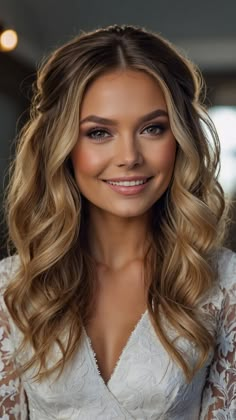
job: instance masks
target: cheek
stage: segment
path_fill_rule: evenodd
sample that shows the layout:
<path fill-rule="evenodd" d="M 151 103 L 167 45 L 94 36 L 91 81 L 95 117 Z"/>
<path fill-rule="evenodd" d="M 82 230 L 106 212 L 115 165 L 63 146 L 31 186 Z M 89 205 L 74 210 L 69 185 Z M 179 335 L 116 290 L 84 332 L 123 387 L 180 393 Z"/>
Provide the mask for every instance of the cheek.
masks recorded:
<path fill-rule="evenodd" d="M 99 157 L 98 153 L 94 150 L 82 147 L 76 147 L 73 151 L 71 155 L 72 163 L 73 163 L 74 171 L 77 177 L 79 177 L 80 173 L 82 175 L 91 175 L 95 174 L 100 170 L 101 166 L 101 160 Z"/>
<path fill-rule="evenodd" d="M 176 141 L 172 138 L 171 141 L 161 144 L 160 147 L 157 147 L 155 153 L 153 152 L 152 156 L 153 162 L 157 167 L 160 171 L 169 171 L 173 169 L 175 161 L 176 151 Z"/>

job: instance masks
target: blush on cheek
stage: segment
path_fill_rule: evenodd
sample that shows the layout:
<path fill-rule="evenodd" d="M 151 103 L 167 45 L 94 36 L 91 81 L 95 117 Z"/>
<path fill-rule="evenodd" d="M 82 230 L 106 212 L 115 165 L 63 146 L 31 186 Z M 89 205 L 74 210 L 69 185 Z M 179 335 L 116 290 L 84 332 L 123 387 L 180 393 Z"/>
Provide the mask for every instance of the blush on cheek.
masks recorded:
<path fill-rule="evenodd" d="M 171 169 L 174 165 L 176 153 L 176 142 L 174 139 L 170 139 L 172 140 L 164 144 L 163 142 L 163 146 L 161 149 L 159 148 L 156 153 L 156 156 L 158 156 L 158 165 L 162 170 L 166 170 Z"/>
<path fill-rule="evenodd" d="M 72 161 L 75 173 L 78 172 L 85 175 L 87 174 L 90 175 L 96 174 L 96 173 L 99 169 L 100 164 L 101 165 L 98 154 L 92 153 L 90 152 L 92 151 L 77 151 L 79 150 L 72 152 Z"/>
<path fill-rule="evenodd" d="M 167 165 L 173 166 L 175 161 L 176 151 L 176 144 L 174 141 L 171 146 L 168 148 L 167 149 L 165 155 L 165 161 Z"/>

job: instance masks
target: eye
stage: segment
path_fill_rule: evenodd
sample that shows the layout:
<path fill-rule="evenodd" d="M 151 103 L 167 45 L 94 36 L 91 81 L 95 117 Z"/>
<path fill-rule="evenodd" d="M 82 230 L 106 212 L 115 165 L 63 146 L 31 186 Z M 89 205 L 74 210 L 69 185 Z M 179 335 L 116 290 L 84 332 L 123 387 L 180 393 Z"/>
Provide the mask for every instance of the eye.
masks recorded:
<path fill-rule="evenodd" d="M 145 128 L 142 132 L 148 132 L 146 133 L 154 136 L 162 134 L 165 130 L 166 128 L 167 127 L 162 124 L 152 124 Z"/>
<path fill-rule="evenodd" d="M 105 138 L 110 136 L 110 135 L 106 130 L 98 128 L 96 128 L 91 130 L 85 135 L 88 137 L 95 140 L 103 140 Z"/>

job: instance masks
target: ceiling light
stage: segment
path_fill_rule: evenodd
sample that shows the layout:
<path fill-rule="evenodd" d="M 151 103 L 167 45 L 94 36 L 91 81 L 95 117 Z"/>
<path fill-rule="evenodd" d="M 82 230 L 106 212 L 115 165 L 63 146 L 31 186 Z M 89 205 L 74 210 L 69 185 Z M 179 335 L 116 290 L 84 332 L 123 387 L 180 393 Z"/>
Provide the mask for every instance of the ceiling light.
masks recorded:
<path fill-rule="evenodd" d="M 18 37 L 16 31 L 15 31 L 11 29 L 2 29 L 0 33 L 0 50 L 5 52 L 14 50 L 16 48 L 18 41 Z"/>

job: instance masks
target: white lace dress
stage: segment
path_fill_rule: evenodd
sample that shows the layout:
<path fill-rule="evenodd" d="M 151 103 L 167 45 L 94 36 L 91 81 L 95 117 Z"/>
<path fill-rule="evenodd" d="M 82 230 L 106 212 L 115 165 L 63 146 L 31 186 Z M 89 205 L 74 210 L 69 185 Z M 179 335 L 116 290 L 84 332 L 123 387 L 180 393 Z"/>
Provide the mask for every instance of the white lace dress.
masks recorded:
<path fill-rule="evenodd" d="M 216 286 L 204 299 L 203 310 L 212 314 L 214 319 L 214 326 L 217 336 L 217 343 L 214 354 L 210 354 L 205 366 L 197 373 L 191 383 L 187 384 L 181 369 L 171 360 L 156 336 L 147 311 L 142 316 L 125 346 L 110 380 L 105 384 L 99 372 L 90 341 L 84 329 L 79 351 L 58 380 L 48 379 L 39 384 L 31 380 L 32 372 L 27 372 L 19 380 L 8 374 L 11 369 L 11 352 L 19 345 L 20 334 L 9 317 L 1 293 L 0 320 L 0 419 L 5 420 L 21 419 L 40 420 L 110 420 L 114 419 L 163 420 L 223 420 L 236 419 L 236 254 L 222 247 L 217 256 L 219 275 Z M 0 282 L 3 292 L 17 265 L 17 256 L 3 260 L 0 264 Z M 196 358 L 196 350 L 186 340 L 180 339 L 178 344 L 190 362 Z M 168 327 L 168 334 L 173 337 L 176 333 Z"/>

